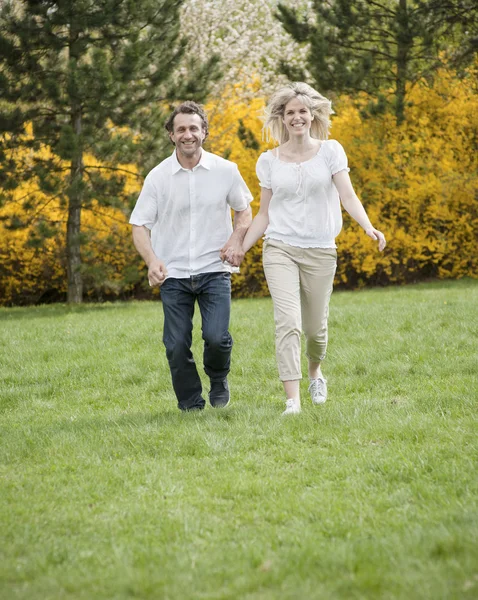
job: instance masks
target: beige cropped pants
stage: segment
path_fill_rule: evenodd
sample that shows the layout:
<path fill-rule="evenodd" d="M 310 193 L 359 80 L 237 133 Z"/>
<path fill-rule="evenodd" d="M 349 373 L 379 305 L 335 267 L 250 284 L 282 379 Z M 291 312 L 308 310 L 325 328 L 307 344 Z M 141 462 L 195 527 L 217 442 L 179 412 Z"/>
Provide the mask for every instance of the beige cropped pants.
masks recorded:
<path fill-rule="evenodd" d="M 301 330 L 306 336 L 306 355 L 312 361 L 318 363 L 325 358 L 327 343 L 327 325 L 329 301 L 332 292 L 337 260 L 337 254 L 335 248 L 304 248 L 294 247 L 279 241 L 268 239 L 263 244 L 263 267 L 273 302 L 276 333 L 276 354 L 280 380 L 285 381 L 301 379 Z"/>

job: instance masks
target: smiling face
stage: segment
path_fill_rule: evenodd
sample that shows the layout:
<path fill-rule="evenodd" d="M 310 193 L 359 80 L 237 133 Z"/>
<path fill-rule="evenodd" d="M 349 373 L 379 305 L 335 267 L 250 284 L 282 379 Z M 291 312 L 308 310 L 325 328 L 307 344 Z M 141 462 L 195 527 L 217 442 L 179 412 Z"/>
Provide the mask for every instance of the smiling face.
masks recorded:
<path fill-rule="evenodd" d="M 169 134 L 172 141 L 175 145 L 179 156 L 178 158 L 183 157 L 188 161 L 195 157 L 200 158 L 200 150 L 205 137 L 205 132 L 202 126 L 201 117 L 197 114 L 191 114 L 179 113 L 174 117 L 173 126 L 173 131 Z"/>
<path fill-rule="evenodd" d="M 304 135 L 309 132 L 313 118 L 309 108 L 298 98 L 294 98 L 286 104 L 282 120 L 288 132 L 290 137 L 301 135 Z"/>

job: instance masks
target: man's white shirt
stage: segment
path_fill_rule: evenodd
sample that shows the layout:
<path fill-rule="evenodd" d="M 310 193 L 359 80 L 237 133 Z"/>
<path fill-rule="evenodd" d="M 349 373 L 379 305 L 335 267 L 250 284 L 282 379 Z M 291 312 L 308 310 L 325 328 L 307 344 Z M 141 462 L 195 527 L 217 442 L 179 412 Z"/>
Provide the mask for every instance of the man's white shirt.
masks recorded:
<path fill-rule="evenodd" d="M 144 226 L 151 230 L 151 243 L 155 255 L 165 263 L 169 277 L 182 278 L 209 272 L 234 272 L 239 270 L 221 261 L 219 253 L 233 231 L 231 211 L 244 211 L 253 198 L 240 174 L 236 164 L 202 149 L 201 158 L 197 166 L 190 170 L 183 168 L 178 161 L 175 151 L 148 174 L 130 219 L 132 225 Z"/>

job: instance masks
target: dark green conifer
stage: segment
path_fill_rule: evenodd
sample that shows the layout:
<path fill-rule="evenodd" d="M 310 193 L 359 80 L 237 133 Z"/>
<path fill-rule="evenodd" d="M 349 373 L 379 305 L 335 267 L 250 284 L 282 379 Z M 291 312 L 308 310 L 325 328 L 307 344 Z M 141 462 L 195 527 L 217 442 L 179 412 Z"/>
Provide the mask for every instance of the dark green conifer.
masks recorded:
<path fill-rule="evenodd" d="M 318 89 L 326 94 L 343 92 L 352 93 L 362 91 L 377 95 L 381 90 L 394 89 L 394 111 L 399 124 L 404 118 L 406 85 L 424 76 L 429 76 L 440 66 L 445 55 L 456 66 L 471 59 L 478 47 L 478 15 L 477 4 L 472 0 L 327 0 L 314 0 L 313 7 L 316 19 L 316 25 L 303 22 L 295 10 L 280 4 L 277 16 L 295 40 L 310 43 L 310 50 L 307 68 L 311 74 Z M 382 96 L 375 109 L 384 102 Z M 284 65 L 285 72 L 289 75 L 288 66 Z"/>
<path fill-rule="evenodd" d="M 187 42 L 179 35 L 179 11 L 183 0 L 3 0 L 0 4 L 0 182 L 2 202 L 8 201 L 14 188 L 28 179 L 34 179 L 42 190 L 64 202 L 67 209 L 67 242 L 68 302 L 81 302 L 83 294 L 81 249 L 84 238 L 81 225 L 81 210 L 89 206 L 93 198 L 106 205 L 126 206 L 123 187 L 125 173 L 117 166 L 136 161 L 142 173 L 164 157 L 163 113 L 176 99 L 204 99 L 208 89 L 207 82 L 216 76 L 217 57 L 213 57 L 206 65 L 196 65 L 192 79 L 173 77 L 180 62 L 186 58 Z M 21 161 L 14 153 L 20 143 L 23 147 L 27 124 L 32 124 L 34 137 L 25 144 L 34 151 L 44 145 L 52 151 L 51 157 L 43 161 L 35 151 Z M 11 227 L 19 227 L 39 209 L 33 197 L 28 197 L 11 223 Z M 31 244 L 41 245 L 41 240 L 55 233 L 54 225 L 39 219 Z M 93 166 L 84 161 L 87 155 L 94 156 L 103 166 Z"/>

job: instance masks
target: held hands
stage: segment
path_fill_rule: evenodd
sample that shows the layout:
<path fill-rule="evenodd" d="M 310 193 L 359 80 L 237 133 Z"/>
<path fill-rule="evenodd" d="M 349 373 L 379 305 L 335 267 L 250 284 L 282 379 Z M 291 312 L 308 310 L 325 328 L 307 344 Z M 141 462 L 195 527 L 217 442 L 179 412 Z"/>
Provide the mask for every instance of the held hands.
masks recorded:
<path fill-rule="evenodd" d="M 384 234 L 378 230 L 372 227 L 365 230 L 365 233 L 374 240 L 378 241 L 378 247 L 379 251 L 383 251 L 386 245 L 386 240 Z"/>
<path fill-rule="evenodd" d="M 238 267 L 241 263 L 244 257 L 244 252 L 241 244 L 235 244 L 228 241 L 223 247 L 220 251 L 220 257 L 223 262 L 227 262 L 234 267 Z"/>
<path fill-rule="evenodd" d="M 167 270 L 163 262 L 158 259 L 154 259 L 149 265 L 148 271 L 148 275 L 149 285 L 152 287 L 161 286 L 167 276 Z"/>

